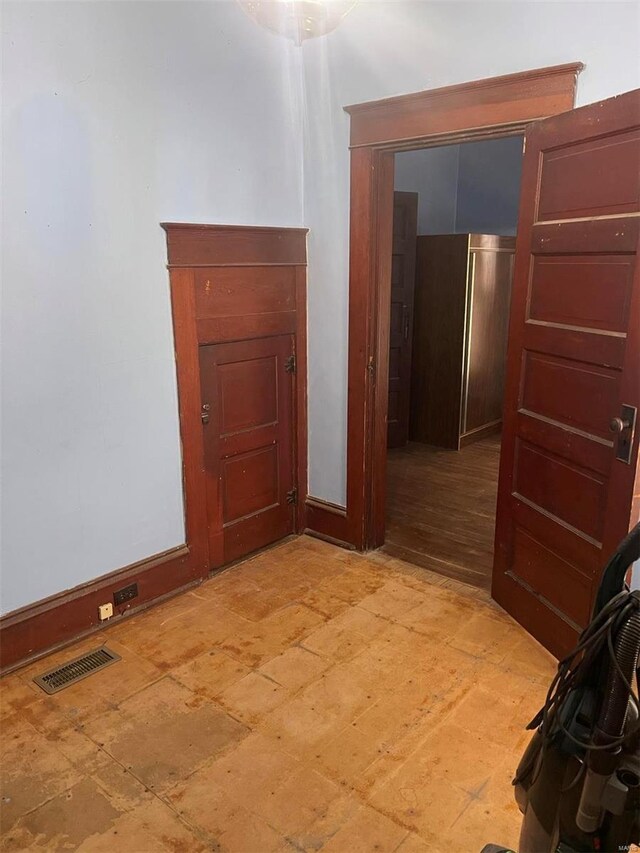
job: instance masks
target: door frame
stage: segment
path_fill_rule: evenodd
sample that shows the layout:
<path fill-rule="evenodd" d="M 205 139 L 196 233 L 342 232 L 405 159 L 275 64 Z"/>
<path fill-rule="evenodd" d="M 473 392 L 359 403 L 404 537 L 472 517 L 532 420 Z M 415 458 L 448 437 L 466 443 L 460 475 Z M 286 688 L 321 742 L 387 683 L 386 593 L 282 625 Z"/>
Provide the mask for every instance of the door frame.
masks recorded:
<path fill-rule="evenodd" d="M 577 78 L 584 66 L 580 61 L 439 88 L 345 107 L 350 119 L 351 182 L 350 193 L 349 323 L 347 437 L 347 492 L 345 516 L 335 516 L 335 537 L 360 550 L 375 549 L 384 543 L 385 519 L 387 408 L 390 277 L 395 152 L 522 134 L 530 123 L 574 108 Z"/>
<path fill-rule="evenodd" d="M 203 578 L 220 566 L 213 567 L 209 547 L 204 446 L 201 415 L 200 346 L 290 334 L 294 340 L 295 372 L 292 419 L 293 429 L 293 471 L 298 494 L 295 515 L 295 533 L 303 532 L 306 523 L 307 463 L 307 344 L 306 242 L 308 230 L 303 228 L 219 225 L 163 222 L 161 226 L 166 233 L 169 279 L 172 311 L 182 457 L 183 498 L 186 540 L 194 577 Z M 202 268 L 230 268 L 244 268 L 250 281 L 252 268 L 278 267 L 292 268 L 295 294 L 294 304 L 272 305 L 259 314 L 246 314 L 234 307 L 226 312 L 199 316 L 195 273 Z"/>

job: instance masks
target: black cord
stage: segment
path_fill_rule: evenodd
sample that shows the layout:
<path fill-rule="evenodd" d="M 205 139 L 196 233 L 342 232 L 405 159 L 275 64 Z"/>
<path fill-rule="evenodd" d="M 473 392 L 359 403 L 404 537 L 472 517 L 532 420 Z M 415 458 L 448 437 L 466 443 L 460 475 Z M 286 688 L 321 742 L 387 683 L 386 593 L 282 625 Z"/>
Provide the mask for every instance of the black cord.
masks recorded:
<path fill-rule="evenodd" d="M 640 704 L 633 687 L 622 670 L 615 654 L 614 641 L 620 627 L 639 606 L 639 600 L 625 589 L 611 599 L 602 609 L 582 633 L 574 650 L 559 662 L 557 671 L 548 690 L 545 703 L 527 728 L 538 728 L 542 737 L 540 749 L 514 779 L 515 785 L 530 772 L 534 762 L 539 761 L 531 785 L 537 777 L 543 764 L 546 751 L 557 735 L 563 735 L 581 750 L 614 750 L 630 737 L 640 732 Z M 580 686 L 590 681 L 596 686 L 596 677 L 609 658 L 628 693 L 629 700 L 639 713 L 636 723 L 632 730 L 606 744 L 595 743 L 591 737 L 587 740 L 576 737 L 568 728 L 564 721 L 567 704 Z M 575 778 L 570 784 L 569 789 L 579 781 L 584 765 L 584 761 Z"/>

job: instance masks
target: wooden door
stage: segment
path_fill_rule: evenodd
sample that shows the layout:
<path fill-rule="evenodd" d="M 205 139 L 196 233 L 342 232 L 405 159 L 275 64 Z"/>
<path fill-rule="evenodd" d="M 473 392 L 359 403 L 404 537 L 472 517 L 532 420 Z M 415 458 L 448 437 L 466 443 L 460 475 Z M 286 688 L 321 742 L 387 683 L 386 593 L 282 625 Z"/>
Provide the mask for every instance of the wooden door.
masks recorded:
<path fill-rule="evenodd" d="M 505 416 L 499 488 L 493 587 L 494 598 L 553 653 L 560 656 L 574 645 L 579 630 L 588 622 L 603 565 L 638 516 L 633 500 L 638 452 L 638 429 L 633 433 L 633 415 L 640 403 L 640 287 L 637 262 L 640 202 L 640 90 L 539 122 L 527 130 L 508 355 Z"/>
<path fill-rule="evenodd" d="M 293 378 L 288 361 L 293 352 L 293 337 L 288 335 L 220 344 L 200 347 L 200 361 L 210 557 L 212 566 L 220 566 L 252 552 L 293 532 L 294 522 L 293 411 Z"/>
<path fill-rule="evenodd" d="M 387 447 L 399 447 L 405 445 L 408 439 L 411 371 L 411 355 L 416 252 L 418 194 L 405 192 L 394 192 L 391 298 L 389 351 L 389 378 Z"/>

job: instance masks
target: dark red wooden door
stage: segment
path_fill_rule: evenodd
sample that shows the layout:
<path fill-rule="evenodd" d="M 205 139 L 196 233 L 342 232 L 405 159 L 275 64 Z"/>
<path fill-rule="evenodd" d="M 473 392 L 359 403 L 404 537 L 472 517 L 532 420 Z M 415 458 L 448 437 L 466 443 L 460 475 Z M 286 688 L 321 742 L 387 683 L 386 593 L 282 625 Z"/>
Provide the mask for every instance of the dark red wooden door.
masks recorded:
<path fill-rule="evenodd" d="M 405 192 L 394 192 L 392 263 L 389 362 L 388 427 L 388 447 L 404 446 L 408 439 L 410 399 L 411 361 L 416 252 L 418 194 Z"/>
<path fill-rule="evenodd" d="M 509 339 L 505 411 L 492 594 L 520 623 L 557 656 L 569 651 L 589 617 L 603 565 L 638 515 L 633 500 L 638 452 L 638 431 L 611 432 L 610 423 L 628 406 L 629 421 L 640 403 L 640 287 L 637 262 L 640 201 L 640 90 L 536 123 L 527 130 Z"/>
<path fill-rule="evenodd" d="M 212 566 L 221 566 L 294 532 L 294 507 L 288 494 L 294 488 L 293 447 L 293 379 L 286 362 L 293 352 L 293 338 L 281 336 L 200 347 L 200 362 L 210 556 Z"/>

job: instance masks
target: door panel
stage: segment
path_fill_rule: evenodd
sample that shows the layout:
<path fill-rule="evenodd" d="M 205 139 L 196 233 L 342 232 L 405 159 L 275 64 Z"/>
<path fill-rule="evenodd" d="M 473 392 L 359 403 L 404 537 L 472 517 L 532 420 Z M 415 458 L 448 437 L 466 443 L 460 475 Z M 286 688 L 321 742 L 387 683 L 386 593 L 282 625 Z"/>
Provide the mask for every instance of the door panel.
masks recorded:
<path fill-rule="evenodd" d="M 414 298 L 418 195 L 414 193 L 394 192 L 394 199 L 391 298 L 389 351 L 389 392 L 387 421 L 388 427 L 388 447 L 400 447 L 408 442 L 412 333 L 413 327 L 413 302 Z"/>
<path fill-rule="evenodd" d="M 293 380 L 286 368 L 286 360 L 292 353 L 292 336 L 275 337 L 200 347 L 200 359 L 203 411 L 209 420 L 204 425 L 210 551 L 213 567 L 229 562 L 281 538 L 294 530 L 294 506 L 287 501 L 287 494 L 293 487 Z"/>
<path fill-rule="evenodd" d="M 593 257 L 579 256 L 534 257 L 528 314 L 528 320 L 546 323 L 564 324 L 603 330 L 625 332 L 627 328 L 633 264 L 627 257 L 597 255 Z"/>
<path fill-rule="evenodd" d="M 496 600 L 557 656 L 566 653 L 575 643 L 579 631 L 588 622 L 603 565 L 635 521 L 633 501 L 638 449 L 637 429 L 629 465 L 615 458 L 620 440 L 610 429 L 611 420 L 620 415 L 622 405 L 640 406 L 640 288 L 637 263 L 640 204 L 640 92 L 634 92 L 536 123 L 527 131 L 512 304 L 492 592 Z"/>
<path fill-rule="evenodd" d="M 614 137 L 605 137 L 601 132 L 603 128 L 596 123 L 590 131 L 593 135 L 584 141 L 566 144 L 542 152 L 541 178 L 537 210 L 537 221 L 617 214 L 637 211 L 638 173 L 638 147 L 637 130 L 631 129 L 627 132 L 617 132 Z M 592 110 L 597 110 L 598 105 L 591 105 Z"/>
<path fill-rule="evenodd" d="M 616 408 L 618 392 L 618 377 L 616 371 L 550 355 L 528 351 L 524 353 L 521 401 L 521 408 L 555 420 L 559 424 L 585 431 L 593 437 L 598 436 L 611 445 L 609 426 L 611 412 Z"/>

